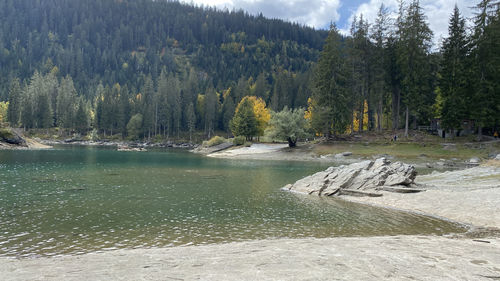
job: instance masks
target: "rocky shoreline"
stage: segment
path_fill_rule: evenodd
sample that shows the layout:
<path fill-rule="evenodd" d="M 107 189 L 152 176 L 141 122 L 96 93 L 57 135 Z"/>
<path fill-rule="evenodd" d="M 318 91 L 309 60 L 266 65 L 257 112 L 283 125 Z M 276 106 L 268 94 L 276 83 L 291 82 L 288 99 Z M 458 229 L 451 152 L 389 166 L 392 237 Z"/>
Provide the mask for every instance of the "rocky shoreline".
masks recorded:
<path fill-rule="evenodd" d="M 118 141 L 102 140 L 96 141 L 92 141 L 72 139 L 68 139 L 66 140 L 38 140 L 42 143 L 48 145 L 71 145 L 94 146 L 114 146 L 119 147 L 142 148 L 179 148 L 192 149 L 198 147 L 198 145 L 193 143 L 185 142 L 181 142 L 179 143 L 170 141 L 166 142 L 159 143 L 151 142 L 136 142 Z"/>

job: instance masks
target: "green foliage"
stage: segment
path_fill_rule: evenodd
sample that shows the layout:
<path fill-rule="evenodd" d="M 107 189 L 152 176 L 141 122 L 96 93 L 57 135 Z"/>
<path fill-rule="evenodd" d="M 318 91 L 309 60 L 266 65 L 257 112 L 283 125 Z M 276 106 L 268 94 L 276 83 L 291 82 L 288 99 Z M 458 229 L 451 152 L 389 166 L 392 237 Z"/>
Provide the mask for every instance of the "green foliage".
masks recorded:
<path fill-rule="evenodd" d="M 102 81 L 104 85 L 125 84 L 131 89 L 140 89 L 144 82 L 136 77 L 151 75 L 154 80 L 164 67 L 168 73 L 180 73 L 192 66 L 212 78 L 214 85 L 222 84 L 227 86 L 241 77 L 257 77 L 262 71 L 269 72 L 276 68 L 291 69 L 295 72 L 308 71 L 317 56 L 326 32 L 279 20 L 253 16 L 241 11 L 223 11 L 184 4 L 174 1 L 129 1 L 95 0 L 78 1 L 64 0 L 45 1 L 17 0 L 13 6 L 10 1 L 1 0 L 2 16 L 0 57 L 2 64 L 0 71 L 0 100 L 5 100 L 11 74 L 19 73 L 21 81 L 26 81 L 37 68 L 45 75 L 55 68 L 62 77 L 69 75 L 73 77 L 77 92 L 93 94 L 96 81 Z"/>
<path fill-rule="evenodd" d="M 225 138 L 219 136 L 215 136 L 210 139 L 211 140 L 205 141 L 202 144 L 203 147 L 210 147 L 218 145 L 223 143 L 227 141 Z"/>
<path fill-rule="evenodd" d="M 9 90 L 9 106 L 7 114 L 7 118 L 9 122 L 12 127 L 16 127 L 18 126 L 20 121 L 21 106 L 21 87 L 19 81 L 20 80 L 16 78 L 11 81 L 11 84 Z"/>
<path fill-rule="evenodd" d="M 497 127 L 500 122 L 500 83 L 498 78 L 500 74 L 500 47 L 498 43 L 500 36 L 500 10 L 496 1 L 490 0 L 481 0 L 476 7 L 477 12 L 474 21 L 474 32 L 471 39 L 471 57 L 473 58 L 472 65 L 473 90 L 469 104 L 471 107 L 471 116 L 479 127 L 479 135 L 482 133 L 481 129 L 486 126 Z"/>
<path fill-rule="evenodd" d="M 97 129 L 93 129 L 93 130 L 89 132 L 88 137 L 89 140 L 92 141 L 97 141 L 99 138 Z"/>
<path fill-rule="evenodd" d="M 306 129 L 308 124 L 304 116 L 305 111 L 301 108 L 297 109 L 288 109 L 286 106 L 282 111 L 273 113 L 270 121 L 269 127 L 266 131 L 266 133 L 269 137 L 282 140 L 287 140 L 290 147 L 295 147 L 298 139 L 306 137 L 308 134 Z"/>
<path fill-rule="evenodd" d="M 14 136 L 10 128 L 0 128 L 0 139 L 4 139 L 4 140 L 8 139 L 12 139 Z"/>
<path fill-rule="evenodd" d="M 465 27 L 465 21 L 461 16 L 457 6 L 455 6 L 454 12 L 450 20 L 449 27 L 449 37 L 444 40 L 442 48 L 442 52 L 443 58 L 441 62 L 440 83 L 440 95 L 437 96 L 436 101 L 441 103 L 441 117 L 444 129 L 459 129 L 463 120 L 469 118 L 469 106 L 470 80 L 469 60 L 468 55 L 470 51 L 470 44 L 469 44 Z"/>
<path fill-rule="evenodd" d="M 234 136 L 245 136 L 247 140 L 251 140 L 253 136 L 257 135 L 258 131 L 257 120 L 254 113 L 253 106 L 253 102 L 249 99 L 244 99 L 238 106 L 235 114 L 233 118 L 230 123 L 230 127 L 232 132 Z"/>
<path fill-rule="evenodd" d="M 142 133 L 143 123 L 143 118 L 142 114 L 138 113 L 134 115 L 133 115 L 127 125 L 127 129 L 128 135 L 130 139 L 138 139 Z"/>
<path fill-rule="evenodd" d="M 243 136 L 235 136 L 233 140 L 233 144 L 238 146 L 243 145 L 246 143 L 246 138 Z"/>
<path fill-rule="evenodd" d="M 430 109 L 435 99 L 432 86 L 434 78 L 429 54 L 432 43 L 432 38 L 433 34 L 429 27 L 418 0 L 412 0 L 407 9 L 399 18 L 397 34 L 398 34 L 397 61 L 400 71 L 402 95 L 402 100 L 405 105 L 406 109 L 405 136 L 408 136 L 409 118 L 410 113 L 417 119 L 419 114 L 424 114 Z"/>
<path fill-rule="evenodd" d="M 461 17 L 454 15 L 450 23 L 450 37 L 445 40 L 441 54 L 431 54 L 432 35 L 418 0 L 401 1 L 400 13 L 394 26 L 390 26 L 390 17 L 382 5 L 373 26 L 361 16 L 354 20 L 350 36 L 342 37 L 334 26 L 327 32 L 281 21 L 252 16 L 239 12 L 199 8 L 174 1 L 71 1 L 67 0 L 39 1 L 20 0 L 12 2 L 1 0 L 2 22 L 0 26 L 0 101 L 9 101 L 7 118 L 12 126 L 21 126 L 27 129 L 60 127 L 62 132 L 96 130 L 105 135 L 141 137 L 167 139 L 189 133 L 189 138 L 198 131 L 209 138 L 218 130 L 250 139 L 261 134 L 267 122 L 248 108 L 239 111 L 234 109 L 245 97 L 255 96 L 276 111 L 307 106 L 308 97 L 312 100 L 309 112 L 310 125 L 316 132 L 328 136 L 352 132 L 355 124 L 368 124 L 367 129 L 399 128 L 401 119 L 406 113 L 406 126 L 427 125 L 438 109 L 446 128 L 458 128 L 461 118 L 473 119 L 477 125 L 493 128 L 500 123 L 500 44 L 500 13 L 493 0 L 481 0 L 477 7 L 472 37 L 466 34 Z"/>
<path fill-rule="evenodd" d="M 315 72 L 315 91 L 313 97 L 317 105 L 313 108 L 312 117 L 320 120 L 314 120 L 314 124 L 321 124 L 321 128 L 316 128 L 326 136 L 344 133 L 350 120 L 350 108 L 348 105 L 349 94 L 348 73 L 345 50 L 341 43 L 341 38 L 335 26 L 332 26 L 328 35 Z"/>

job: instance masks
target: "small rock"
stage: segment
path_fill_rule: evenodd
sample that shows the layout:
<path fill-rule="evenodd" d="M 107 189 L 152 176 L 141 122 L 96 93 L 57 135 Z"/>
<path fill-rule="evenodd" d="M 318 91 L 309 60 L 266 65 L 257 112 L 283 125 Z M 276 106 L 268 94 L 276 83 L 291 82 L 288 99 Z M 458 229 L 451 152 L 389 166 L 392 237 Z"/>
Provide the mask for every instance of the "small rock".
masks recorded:
<path fill-rule="evenodd" d="M 342 153 L 341 152 L 342 156 L 344 156 L 345 157 L 350 156 L 354 153 L 347 151 Z"/>
<path fill-rule="evenodd" d="M 476 157 L 471 158 L 468 162 L 470 163 L 475 164 L 476 164 L 480 162 L 480 159 Z"/>
<path fill-rule="evenodd" d="M 495 161 L 496 160 L 500 161 L 500 154 L 499 154 L 495 157 Z"/>

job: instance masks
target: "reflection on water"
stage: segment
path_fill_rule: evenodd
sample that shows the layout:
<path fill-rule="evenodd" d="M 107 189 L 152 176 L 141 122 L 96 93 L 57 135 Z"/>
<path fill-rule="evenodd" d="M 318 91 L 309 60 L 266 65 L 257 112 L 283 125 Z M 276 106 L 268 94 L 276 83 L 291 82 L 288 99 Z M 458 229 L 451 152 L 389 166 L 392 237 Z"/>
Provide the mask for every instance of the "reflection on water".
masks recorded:
<path fill-rule="evenodd" d="M 304 176 L 326 168 L 319 163 L 227 160 L 205 158 L 182 151 L 118 152 L 110 149 L 81 147 L 65 147 L 64 149 L 45 151 L 0 151 L 0 255 L 25 257 L 43 255 L 74 254 L 121 248 L 217 243 L 255 239 L 276 238 L 389 235 L 406 234 L 440 234 L 464 230 L 457 225 L 432 218 L 359 205 L 329 198 L 320 198 L 283 192 L 279 188 Z"/>

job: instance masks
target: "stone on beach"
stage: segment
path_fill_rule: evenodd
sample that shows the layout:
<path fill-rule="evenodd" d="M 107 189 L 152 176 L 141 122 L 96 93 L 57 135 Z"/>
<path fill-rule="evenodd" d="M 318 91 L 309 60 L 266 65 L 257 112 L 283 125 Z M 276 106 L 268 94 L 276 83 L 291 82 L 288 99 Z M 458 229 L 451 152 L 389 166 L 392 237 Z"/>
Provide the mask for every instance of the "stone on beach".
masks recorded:
<path fill-rule="evenodd" d="M 392 163 L 385 158 L 380 158 L 374 161 L 369 160 L 345 166 L 334 167 L 330 167 L 324 171 L 315 174 L 302 179 L 292 184 L 286 185 L 283 189 L 287 190 L 323 196 L 341 195 L 343 190 L 348 191 L 359 191 L 361 192 L 382 190 L 384 187 L 411 188 L 415 186 L 414 181 L 417 174 L 414 166 L 398 162 Z"/>

